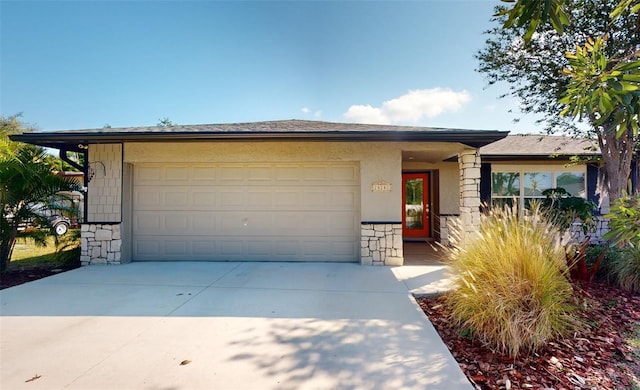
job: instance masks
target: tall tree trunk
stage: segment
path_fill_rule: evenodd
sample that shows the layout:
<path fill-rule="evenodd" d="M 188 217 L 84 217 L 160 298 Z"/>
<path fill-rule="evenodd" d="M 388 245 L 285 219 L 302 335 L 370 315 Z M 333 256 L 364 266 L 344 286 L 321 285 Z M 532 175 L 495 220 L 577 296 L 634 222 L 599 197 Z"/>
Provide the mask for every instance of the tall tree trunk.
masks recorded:
<path fill-rule="evenodd" d="M 598 141 L 605 165 L 608 193 L 610 202 L 618 198 L 626 191 L 631 171 L 631 164 L 633 156 L 635 143 L 633 131 L 629 125 L 627 129 L 620 137 L 616 137 L 616 129 L 611 124 L 607 123 L 603 127 L 601 132 L 598 132 Z"/>
<path fill-rule="evenodd" d="M 7 237 L 3 237 L 2 242 L 0 242 L 0 274 L 4 273 L 7 270 L 10 260 L 17 236 L 17 226 L 16 229 L 11 229 Z"/>

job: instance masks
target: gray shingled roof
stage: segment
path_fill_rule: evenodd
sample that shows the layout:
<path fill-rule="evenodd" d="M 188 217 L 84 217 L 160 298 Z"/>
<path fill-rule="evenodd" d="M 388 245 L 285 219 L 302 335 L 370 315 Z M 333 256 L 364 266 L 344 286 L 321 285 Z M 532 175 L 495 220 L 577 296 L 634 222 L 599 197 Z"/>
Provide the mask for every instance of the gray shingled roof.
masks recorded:
<path fill-rule="evenodd" d="M 270 121 L 235 123 L 208 124 L 161 126 L 128 127 L 118 128 L 107 128 L 54 131 L 58 134 L 81 133 L 91 133 L 96 134 L 107 133 L 111 134 L 122 133 L 248 133 L 297 133 L 320 132 L 386 132 L 393 131 L 414 132 L 435 131 L 439 132 L 476 131 L 481 132 L 485 130 L 473 130 L 427 127 L 347 123 L 301 120 L 277 120 Z"/>
<path fill-rule="evenodd" d="M 275 140 L 280 141 L 297 140 L 346 141 L 412 141 L 457 142 L 474 147 L 480 147 L 505 137 L 508 132 L 492 130 L 475 130 L 404 126 L 379 125 L 296 120 L 196 125 L 157 126 L 145 127 L 108 128 L 28 133 L 11 136 L 13 140 L 49 147 L 71 150 L 78 150 L 80 144 L 119 142 L 159 142 L 182 141 L 220 141 L 239 140 L 262 141 Z"/>
<path fill-rule="evenodd" d="M 518 157 L 522 157 L 529 156 L 533 157 L 568 156 L 598 156 L 600 152 L 596 142 L 590 140 L 561 136 L 543 135 L 518 134 L 514 135 L 509 135 L 502 139 L 487 145 L 480 148 L 480 153 L 483 158 Z"/>

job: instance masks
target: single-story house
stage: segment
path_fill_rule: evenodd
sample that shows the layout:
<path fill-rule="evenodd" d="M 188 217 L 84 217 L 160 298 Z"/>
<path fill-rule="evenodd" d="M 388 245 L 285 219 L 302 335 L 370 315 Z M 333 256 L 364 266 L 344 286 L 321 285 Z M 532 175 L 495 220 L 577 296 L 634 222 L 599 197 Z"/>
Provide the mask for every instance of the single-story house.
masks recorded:
<path fill-rule="evenodd" d="M 84 222 L 82 226 L 82 264 L 117 263 L 136 261 L 323 261 L 356 262 L 367 265 L 402 265 L 404 240 L 447 240 L 451 221 L 459 221 L 467 233 L 479 226 L 481 202 L 508 197 L 537 197 L 545 187 L 564 186 L 576 196 L 596 197 L 598 166 L 586 164 L 567 165 L 567 156 L 577 154 L 596 157 L 598 153 L 567 137 L 507 136 L 508 132 L 400 126 L 335 123 L 295 120 L 244 123 L 116 128 L 28 133 L 12 136 L 13 140 L 59 149 L 64 159 L 67 151 L 86 152 Z"/>

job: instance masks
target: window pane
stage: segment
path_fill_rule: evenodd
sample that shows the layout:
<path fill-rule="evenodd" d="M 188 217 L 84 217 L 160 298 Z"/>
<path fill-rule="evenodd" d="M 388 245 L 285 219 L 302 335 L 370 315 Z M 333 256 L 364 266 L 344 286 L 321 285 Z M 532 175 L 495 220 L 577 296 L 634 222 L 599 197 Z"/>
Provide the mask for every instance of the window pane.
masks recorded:
<path fill-rule="evenodd" d="M 543 191 L 547 189 L 552 188 L 552 177 L 551 173 L 547 172 L 528 172 L 524 174 L 524 196 L 541 196 Z"/>
<path fill-rule="evenodd" d="M 519 173 L 511 172 L 493 172 L 492 175 L 492 196 L 520 196 L 520 184 Z"/>
<path fill-rule="evenodd" d="M 405 203 L 405 229 L 423 229 L 424 225 L 423 224 L 423 190 L 424 186 L 423 179 L 419 178 L 414 179 L 406 179 L 405 192 L 406 196 Z"/>
<path fill-rule="evenodd" d="M 585 177 L 584 173 L 574 173 L 564 172 L 557 174 L 556 180 L 556 186 L 564 188 L 567 192 L 571 194 L 572 196 L 585 197 Z"/>
<path fill-rule="evenodd" d="M 497 208 L 503 209 L 508 206 L 508 208 L 512 208 L 514 204 L 515 199 L 513 198 L 493 198 L 491 202 L 492 203 L 492 207 Z"/>

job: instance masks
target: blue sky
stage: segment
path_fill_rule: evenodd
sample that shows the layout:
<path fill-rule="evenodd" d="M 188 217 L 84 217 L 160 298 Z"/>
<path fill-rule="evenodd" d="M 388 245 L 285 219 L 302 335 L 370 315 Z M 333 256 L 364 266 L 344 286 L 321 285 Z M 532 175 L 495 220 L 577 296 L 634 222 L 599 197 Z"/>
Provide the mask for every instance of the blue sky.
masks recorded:
<path fill-rule="evenodd" d="M 453 128 L 510 130 L 517 133 L 538 131 L 531 117 L 514 125 L 509 109 L 517 109 L 517 101 L 496 98 L 507 86 L 486 88 L 486 81 L 474 69 L 478 66 L 473 54 L 484 45 L 483 31 L 490 27 L 490 17 L 498 0 L 384 1 L 305 1 L 301 2 L 249 1 L 0 1 L 0 113 L 5 116 L 23 112 L 22 119 L 42 130 L 98 128 L 108 123 L 113 127 L 154 125 L 165 116 L 177 124 L 221 123 L 286 119 L 303 119 L 347 122 L 403 124 Z"/>

